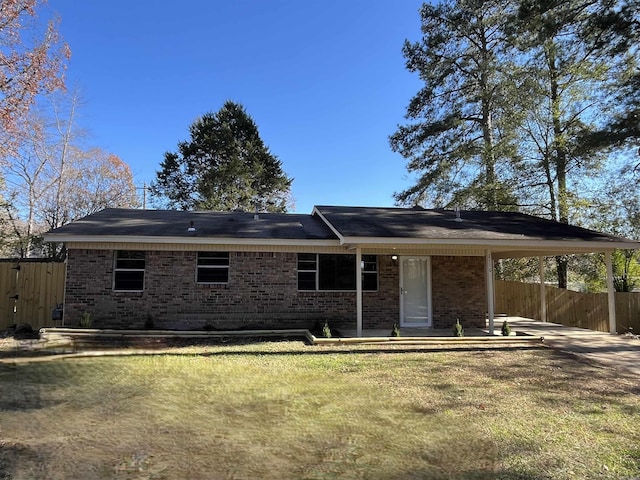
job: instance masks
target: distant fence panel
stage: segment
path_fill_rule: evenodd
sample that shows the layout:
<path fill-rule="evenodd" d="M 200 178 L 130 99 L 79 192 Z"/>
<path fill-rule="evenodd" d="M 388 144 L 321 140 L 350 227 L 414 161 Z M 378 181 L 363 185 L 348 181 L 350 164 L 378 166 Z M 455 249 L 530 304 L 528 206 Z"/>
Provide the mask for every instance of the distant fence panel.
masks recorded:
<path fill-rule="evenodd" d="M 618 330 L 620 332 L 624 332 L 628 328 L 632 328 L 634 333 L 640 334 L 640 293 L 634 292 L 629 293 L 623 292 L 615 293 L 616 303 L 616 311 Z"/>
<path fill-rule="evenodd" d="M 608 308 L 608 297 L 606 293 L 585 293 L 572 291 L 545 285 L 545 293 L 547 316 L 548 321 L 565 325 L 607 332 L 609 331 Z M 495 306 L 496 312 L 540 320 L 540 285 L 531 283 L 511 282 L 497 280 L 495 284 L 496 288 Z M 630 327 L 636 332 L 640 332 L 640 293 L 631 293 L 615 292 L 617 326 L 618 332 L 624 332 Z"/>
<path fill-rule="evenodd" d="M 29 260 L 0 260 L 0 316 L 0 331 L 14 324 L 29 323 L 34 329 L 53 325 L 52 316 L 52 310 L 59 304 L 63 304 L 65 276 L 65 264 L 61 262 L 43 261 Z"/>

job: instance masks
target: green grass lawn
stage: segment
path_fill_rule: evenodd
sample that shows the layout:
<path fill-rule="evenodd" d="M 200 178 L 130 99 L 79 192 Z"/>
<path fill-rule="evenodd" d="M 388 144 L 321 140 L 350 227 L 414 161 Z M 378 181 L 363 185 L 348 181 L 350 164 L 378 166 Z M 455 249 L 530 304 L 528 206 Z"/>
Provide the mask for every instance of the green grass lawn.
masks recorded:
<path fill-rule="evenodd" d="M 175 354 L 74 359 L 0 366 L 0 479 L 498 479 L 545 479 L 634 478 L 640 476 L 640 393 L 637 380 L 603 367 L 589 365 L 548 349 L 462 350 L 398 350 L 372 351 L 363 346 L 344 349 L 306 346 L 299 342 L 273 342 L 269 343 L 177 349 Z"/>

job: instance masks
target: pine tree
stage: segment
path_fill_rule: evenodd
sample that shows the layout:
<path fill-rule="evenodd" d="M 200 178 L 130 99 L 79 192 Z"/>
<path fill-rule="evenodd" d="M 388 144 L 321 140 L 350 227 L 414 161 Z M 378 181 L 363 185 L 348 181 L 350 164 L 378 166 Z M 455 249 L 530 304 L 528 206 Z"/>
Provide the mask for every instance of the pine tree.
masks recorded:
<path fill-rule="evenodd" d="M 218 112 L 205 114 L 190 125 L 191 140 L 178 143 L 178 153 L 167 152 L 156 180 L 150 188 L 154 195 L 165 198 L 171 208 L 227 211 L 239 209 L 250 211 L 285 212 L 290 201 L 290 188 L 292 181 L 283 171 L 280 160 L 271 153 L 260 137 L 257 126 L 241 105 L 228 100 Z"/>
<path fill-rule="evenodd" d="M 513 133 L 516 100 L 511 79 L 504 74 L 513 67 L 509 64 L 503 24 L 513 13 L 514 5 L 510 1 L 447 0 L 437 5 L 424 4 L 421 10 L 423 38 L 415 43 L 405 42 L 403 51 L 409 71 L 418 73 L 424 85 L 407 107 L 406 117 L 411 123 L 399 127 L 390 138 L 391 147 L 408 160 L 407 170 L 418 175 L 417 183 L 404 191 L 396 194 L 397 202 L 403 204 L 433 203 L 437 206 L 459 204 L 469 207 L 492 209 L 513 209 L 514 200 L 507 181 L 502 181 L 498 171 L 505 173 L 515 152 Z"/>

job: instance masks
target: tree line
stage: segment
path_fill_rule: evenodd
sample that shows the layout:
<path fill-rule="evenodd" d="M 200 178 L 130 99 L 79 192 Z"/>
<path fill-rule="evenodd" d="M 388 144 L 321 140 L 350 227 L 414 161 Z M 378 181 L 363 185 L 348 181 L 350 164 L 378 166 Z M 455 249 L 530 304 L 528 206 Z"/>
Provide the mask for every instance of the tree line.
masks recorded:
<path fill-rule="evenodd" d="M 82 104 L 80 91 L 67 89 L 65 74 L 72 51 L 58 33 L 59 18 L 51 19 L 43 28 L 36 20 L 45 0 L 5 0 L 0 8 L 0 167 L 0 255 L 12 257 L 44 256 L 63 259 L 66 253 L 63 245 L 44 244 L 42 233 L 108 207 L 141 207 L 132 173 L 128 164 L 114 154 L 89 144 L 78 120 Z M 292 205 L 290 190 L 292 180 L 282 170 L 281 164 L 260 138 L 257 127 L 242 105 L 228 101 L 217 113 L 206 113 L 190 126 L 191 140 L 178 143 L 178 153 L 167 152 L 150 190 L 155 204 L 165 208 L 228 210 L 239 209 L 282 212 Z"/>
<path fill-rule="evenodd" d="M 638 157 L 640 72 L 637 59 L 640 28 L 638 2 L 606 0 L 446 0 L 436 4 L 425 3 L 420 10 L 422 37 L 417 41 L 406 41 L 403 50 L 407 69 L 418 74 L 423 84 L 406 109 L 406 121 L 390 137 L 391 148 L 407 159 L 407 168 L 415 180 L 410 187 L 394 195 L 398 203 L 496 210 L 519 210 L 567 223 L 575 223 L 638 238 L 640 233 L 637 181 L 640 176 L 640 161 Z M 560 287 L 567 287 L 568 257 L 556 257 L 556 271 Z"/>
<path fill-rule="evenodd" d="M 136 206 L 133 178 L 129 166 L 115 155 L 83 142 L 81 129 L 77 120 L 81 102 L 80 93 L 66 90 L 65 73 L 71 53 L 69 46 L 61 39 L 58 30 L 59 19 L 53 18 L 42 29 L 37 20 L 43 1 L 39 0 L 2 0 L 0 11 L 0 139 L 0 255 L 16 257 L 45 256 L 64 259 L 65 254 L 63 246 L 42 243 L 42 233 L 109 206 Z"/>

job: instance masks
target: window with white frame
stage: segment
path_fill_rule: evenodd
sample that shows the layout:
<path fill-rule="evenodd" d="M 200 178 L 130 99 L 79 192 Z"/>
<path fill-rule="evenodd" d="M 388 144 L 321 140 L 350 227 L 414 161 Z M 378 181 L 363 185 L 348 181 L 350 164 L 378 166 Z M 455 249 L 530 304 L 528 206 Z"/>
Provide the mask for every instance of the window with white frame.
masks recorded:
<path fill-rule="evenodd" d="M 376 255 L 362 255 L 362 289 L 365 291 L 376 291 L 378 288 L 378 264 Z"/>
<path fill-rule="evenodd" d="M 299 253 L 298 258 L 298 290 L 311 291 L 349 291 L 356 290 L 356 256 L 349 254 L 319 254 Z M 366 291 L 375 291 L 378 287 L 377 255 L 362 255 L 362 288 Z"/>
<path fill-rule="evenodd" d="M 117 291 L 144 291 L 145 264 L 145 251 L 116 251 L 114 257 L 114 278 L 113 289 Z"/>
<path fill-rule="evenodd" d="M 198 252 L 197 259 L 197 268 L 196 279 L 197 283 L 212 284 L 226 284 L 229 280 L 229 266 L 230 268 L 229 252 Z"/>

